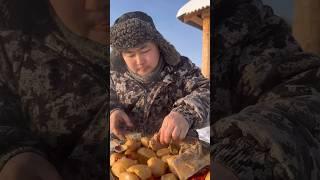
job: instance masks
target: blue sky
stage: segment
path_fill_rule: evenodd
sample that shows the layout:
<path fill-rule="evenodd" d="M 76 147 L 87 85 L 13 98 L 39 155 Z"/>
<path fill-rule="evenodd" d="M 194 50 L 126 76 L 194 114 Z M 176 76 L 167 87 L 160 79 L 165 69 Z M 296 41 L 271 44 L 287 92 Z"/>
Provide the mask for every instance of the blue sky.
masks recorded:
<path fill-rule="evenodd" d="M 196 65 L 200 67 L 201 63 L 202 36 L 202 31 L 184 23 L 177 19 L 176 15 L 178 11 L 184 4 L 188 2 L 187 0 L 175 0 L 171 1 L 157 0 L 110 0 L 110 20 L 111 26 L 116 18 L 127 12 L 132 11 L 141 11 L 145 12 L 152 17 L 158 31 L 172 44 L 173 44 L 180 53 L 181 54 L 191 59 Z"/>
<path fill-rule="evenodd" d="M 131 11 L 144 11 L 152 17 L 157 28 L 164 37 L 171 43 L 172 43 L 181 54 L 190 58 L 194 63 L 200 67 L 201 63 L 202 35 L 202 31 L 183 23 L 176 18 L 177 11 L 189 0 L 175 0 L 171 1 L 161 0 L 110 0 L 110 20 L 111 24 L 120 16 L 124 13 Z M 290 23 L 292 22 L 293 6 L 293 0 L 263 0 L 264 3 L 270 5 L 274 10 L 277 15 L 281 16 L 285 19 Z"/>

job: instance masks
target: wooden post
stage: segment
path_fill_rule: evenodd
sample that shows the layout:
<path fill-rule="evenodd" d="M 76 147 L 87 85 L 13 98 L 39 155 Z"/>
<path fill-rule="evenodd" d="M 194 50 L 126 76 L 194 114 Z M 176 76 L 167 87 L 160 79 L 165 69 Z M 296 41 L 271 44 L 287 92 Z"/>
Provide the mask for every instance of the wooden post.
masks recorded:
<path fill-rule="evenodd" d="M 295 0 L 294 18 L 293 25 L 293 34 L 302 47 L 305 51 L 314 53 L 320 55 L 320 0 Z"/>
<path fill-rule="evenodd" d="M 202 65 L 201 69 L 202 73 L 205 77 L 210 78 L 210 12 L 209 8 L 202 12 L 202 20 L 203 18 L 202 27 L 203 28 L 202 41 L 203 45 L 202 46 Z"/>

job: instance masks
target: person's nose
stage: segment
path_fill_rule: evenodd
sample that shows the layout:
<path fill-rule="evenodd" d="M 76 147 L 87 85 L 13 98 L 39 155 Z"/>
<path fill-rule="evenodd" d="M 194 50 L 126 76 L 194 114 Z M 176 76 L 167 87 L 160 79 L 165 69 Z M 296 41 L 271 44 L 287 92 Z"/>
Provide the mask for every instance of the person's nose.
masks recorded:
<path fill-rule="evenodd" d="M 145 61 L 143 55 L 139 54 L 137 54 L 136 57 L 136 63 L 139 67 L 140 66 L 144 65 Z"/>
<path fill-rule="evenodd" d="M 85 9 L 89 11 L 106 11 L 109 4 L 108 0 L 85 0 Z"/>

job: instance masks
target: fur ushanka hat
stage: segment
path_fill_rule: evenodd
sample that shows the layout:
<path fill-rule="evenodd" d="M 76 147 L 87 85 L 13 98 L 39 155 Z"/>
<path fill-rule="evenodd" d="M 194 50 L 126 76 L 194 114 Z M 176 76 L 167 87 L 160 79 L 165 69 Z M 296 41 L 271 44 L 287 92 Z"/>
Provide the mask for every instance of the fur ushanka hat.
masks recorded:
<path fill-rule="evenodd" d="M 162 57 L 166 63 L 174 66 L 179 63 L 180 59 L 180 55 L 177 51 L 174 46 L 164 39 L 162 35 L 158 32 L 153 22 L 152 18 L 145 13 L 138 11 L 133 12 L 129 12 L 124 14 L 116 20 L 110 31 L 110 42 L 112 50 L 110 60 L 111 65 L 111 69 L 123 70 L 126 66 L 124 61 L 120 53 L 125 50 L 130 48 L 134 48 L 143 43 L 150 41 L 154 42 L 159 47 L 160 53 Z"/>

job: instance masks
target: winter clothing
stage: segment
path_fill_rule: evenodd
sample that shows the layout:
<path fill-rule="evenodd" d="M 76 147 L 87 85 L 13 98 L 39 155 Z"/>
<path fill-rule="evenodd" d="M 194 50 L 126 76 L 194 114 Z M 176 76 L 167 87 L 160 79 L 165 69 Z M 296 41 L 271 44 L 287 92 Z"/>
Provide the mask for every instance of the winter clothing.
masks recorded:
<path fill-rule="evenodd" d="M 120 61 L 112 61 L 111 66 L 119 70 L 125 71 L 125 63 L 121 56 L 121 52 L 127 49 L 136 47 L 148 41 L 151 41 L 157 44 L 161 52 L 161 55 L 168 65 L 176 65 L 179 61 L 180 54 L 176 50 L 173 45 L 172 45 L 166 40 L 163 37 L 157 30 L 155 26 L 151 17 L 144 13 L 139 11 L 135 12 L 130 12 L 123 15 L 116 20 L 110 31 L 110 42 L 112 49 L 113 56 L 118 57 Z"/>
<path fill-rule="evenodd" d="M 123 109 L 129 116 L 135 126 L 134 131 L 141 132 L 149 135 L 158 132 L 166 115 L 172 111 L 181 113 L 189 123 L 190 127 L 189 135 L 197 136 L 195 129 L 209 125 L 209 106 L 210 102 L 209 98 L 209 81 L 201 73 L 200 69 L 195 66 L 190 60 L 185 57 L 181 57 L 170 43 L 166 41 L 156 29 L 151 18 L 146 14 L 142 12 L 129 12 L 117 19 L 111 29 L 111 45 L 114 52 L 111 60 L 111 64 L 116 64 L 120 61 L 124 61 L 120 55 L 121 51 L 132 48 L 149 41 L 153 42 L 159 47 L 161 59 L 159 64 L 155 71 L 161 71 L 157 76 L 157 79 L 153 78 L 153 81 L 143 81 L 129 70 L 124 63 L 122 66 L 111 66 L 110 93 L 110 110 L 117 108 Z"/>
<path fill-rule="evenodd" d="M 152 134 L 158 132 L 162 124 L 163 118 L 172 111 L 181 113 L 189 123 L 191 130 L 189 134 L 195 136 L 196 136 L 195 128 L 201 128 L 209 125 L 208 119 L 209 117 L 209 105 L 210 101 L 208 97 L 210 96 L 209 87 L 209 80 L 203 77 L 199 68 L 196 67 L 190 60 L 183 56 L 177 66 L 165 65 L 157 81 L 145 84 L 140 82 L 132 76 L 128 70 L 124 73 L 120 72 L 115 69 L 111 69 L 110 90 L 110 108 L 111 112 L 115 108 L 121 108 L 127 113 L 135 126 L 134 131 L 148 134 Z"/>
<path fill-rule="evenodd" d="M 108 71 L 107 53 L 101 58 L 86 52 L 86 56 L 78 52 L 79 48 L 74 43 L 83 45 L 88 48 L 105 47 L 103 52 L 107 52 L 107 47 L 100 45 L 89 45 L 88 40 L 76 35 L 66 38 L 67 33 L 65 29 L 53 22 L 46 21 L 37 25 L 29 35 L 18 30 L 0 30 L 0 170 L 9 159 L 20 153 L 27 152 L 34 152 L 40 154 L 55 166 L 64 179 L 105 179 L 106 175 L 105 144 L 107 120 L 105 116 L 108 99 L 106 92 L 107 83 L 106 79 Z M 40 31 L 45 27 L 51 31 Z M 71 37 L 72 41 L 65 40 Z"/>
<path fill-rule="evenodd" d="M 215 45 L 211 69 L 212 78 L 211 121 L 211 144 L 213 161 L 217 161 L 228 167 L 242 180 L 265 180 L 278 179 L 295 180 L 304 179 L 315 180 L 320 179 L 320 138 L 319 134 L 320 120 L 320 58 L 311 54 L 304 53 L 291 34 L 290 29 L 284 20 L 275 15 L 269 6 L 264 6 L 260 0 L 223 0 L 213 6 L 214 37 L 213 41 Z"/>

